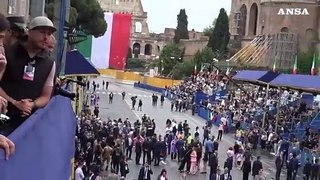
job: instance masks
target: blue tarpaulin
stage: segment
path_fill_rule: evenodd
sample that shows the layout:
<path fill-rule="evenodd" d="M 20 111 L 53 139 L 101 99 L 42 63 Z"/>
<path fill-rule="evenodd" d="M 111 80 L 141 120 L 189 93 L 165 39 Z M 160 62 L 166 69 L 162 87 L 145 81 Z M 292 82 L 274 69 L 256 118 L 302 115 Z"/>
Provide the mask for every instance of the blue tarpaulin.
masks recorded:
<path fill-rule="evenodd" d="M 75 50 L 67 52 L 66 59 L 65 71 L 65 75 L 98 75 L 100 74 L 94 66 L 87 60 L 84 57 L 78 50 Z"/>
<path fill-rule="evenodd" d="M 320 76 L 301 75 L 287 74 L 281 74 L 269 83 L 271 84 L 269 85 L 275 86 L 286 87 L 300 90 L 305 91 L 320 91 Z"/>
<path fill-rule="evenodd" d="M 259 80 L 259 78 L 260 78 L 268 73 L 268 71 L 264 71 L 248 70 L 245 70 L 237 72 L 237 74 L 231 79 L 237 80 L 251 82 L 255 82 Z"/>
<path fill-rule="evenodd" d="M 74 156 L 75 146 L 76 118 L 72 108 L 70 100 L 64 97 L 58 96 L 53 98 L 45 108 L 39 110 L 29 118 L 8 137 L 15 143 L 15 151 L 8 161 L 4 161 L 4 154 L 2 150 L 0 150 L 0 180 L 67 180 L 70 178 L 72 166 L 71 165 L 71 160 Z"/>
<path fill-rule="evenodd" d="M 258 81 L 265 83 L 269 83 L 273 80 L 280 75 L 279 73 L 271 71 L 268 71 L 267 73 L 258 79 Z"/>

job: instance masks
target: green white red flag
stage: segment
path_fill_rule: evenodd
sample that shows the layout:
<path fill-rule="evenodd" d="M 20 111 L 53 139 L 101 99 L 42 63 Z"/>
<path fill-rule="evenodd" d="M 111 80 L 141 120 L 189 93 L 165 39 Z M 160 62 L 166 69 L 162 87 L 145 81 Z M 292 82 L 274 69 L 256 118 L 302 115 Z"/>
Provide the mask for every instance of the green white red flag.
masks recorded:
<path fill-rule="evenodd" d="M 316 74 L 315 69 L 315 63 L 316 57 L 314 53 L 313 60 L 311 70 L 311 75 L 315 75 Z"/>
<path fill-rule="evenodd" d="M 291 73 L 296 74 L 298 73 L 297 65 L 297 61 L 298 59 L 296 54 L 295 59 L 293 70 L 293 72 Z"/>

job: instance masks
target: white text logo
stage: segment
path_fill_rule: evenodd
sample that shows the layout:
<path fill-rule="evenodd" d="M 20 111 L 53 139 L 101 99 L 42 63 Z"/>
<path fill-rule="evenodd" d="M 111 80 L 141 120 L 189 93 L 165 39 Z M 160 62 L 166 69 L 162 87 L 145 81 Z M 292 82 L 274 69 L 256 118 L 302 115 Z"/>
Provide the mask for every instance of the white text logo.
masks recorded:
<path fill-rule="evenodd" d="M 303 8 L 280 8 L 278 12 L 278 15 L 309 15 L 309 13 L 307 9 L 305 8 L 301 9 Z"/>

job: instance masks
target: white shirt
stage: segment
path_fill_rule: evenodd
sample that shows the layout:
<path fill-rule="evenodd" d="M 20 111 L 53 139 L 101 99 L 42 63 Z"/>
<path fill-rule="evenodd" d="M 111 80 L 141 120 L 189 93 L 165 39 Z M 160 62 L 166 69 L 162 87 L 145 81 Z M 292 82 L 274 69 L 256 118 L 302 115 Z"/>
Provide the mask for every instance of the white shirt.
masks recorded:
<path fill-rule="evenodd" d="M 85 177 L 81 168 L 79 167 L 78 167 L 75 172 L 75 180 L 84 180 Z"/>

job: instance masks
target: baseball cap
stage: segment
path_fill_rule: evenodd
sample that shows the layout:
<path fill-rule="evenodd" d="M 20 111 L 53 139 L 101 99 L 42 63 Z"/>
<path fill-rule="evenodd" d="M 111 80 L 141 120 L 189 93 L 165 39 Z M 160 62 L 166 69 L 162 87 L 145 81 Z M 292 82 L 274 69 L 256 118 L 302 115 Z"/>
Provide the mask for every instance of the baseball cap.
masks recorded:
<path fill-rule="evenodd" d="M 54 31 L 55 33 L 56 29 L 54 26 L 52 21 L 48 18 L 44 16 L 39 16 L 37 17 L 36 17 L 32 20 L 31 21 L 29 25 L 29 29 L 31 30 L 42 27 L 46 27 L 51 29 L 53 33 Z"/>
<path fill-rule="evenodd" d="M 11 16 L 7 17 L 7 19 L 10 23 L 10 29 L 14 31 L 26 32 L 26 25 L 25 20 L 23 16 Z"/>

